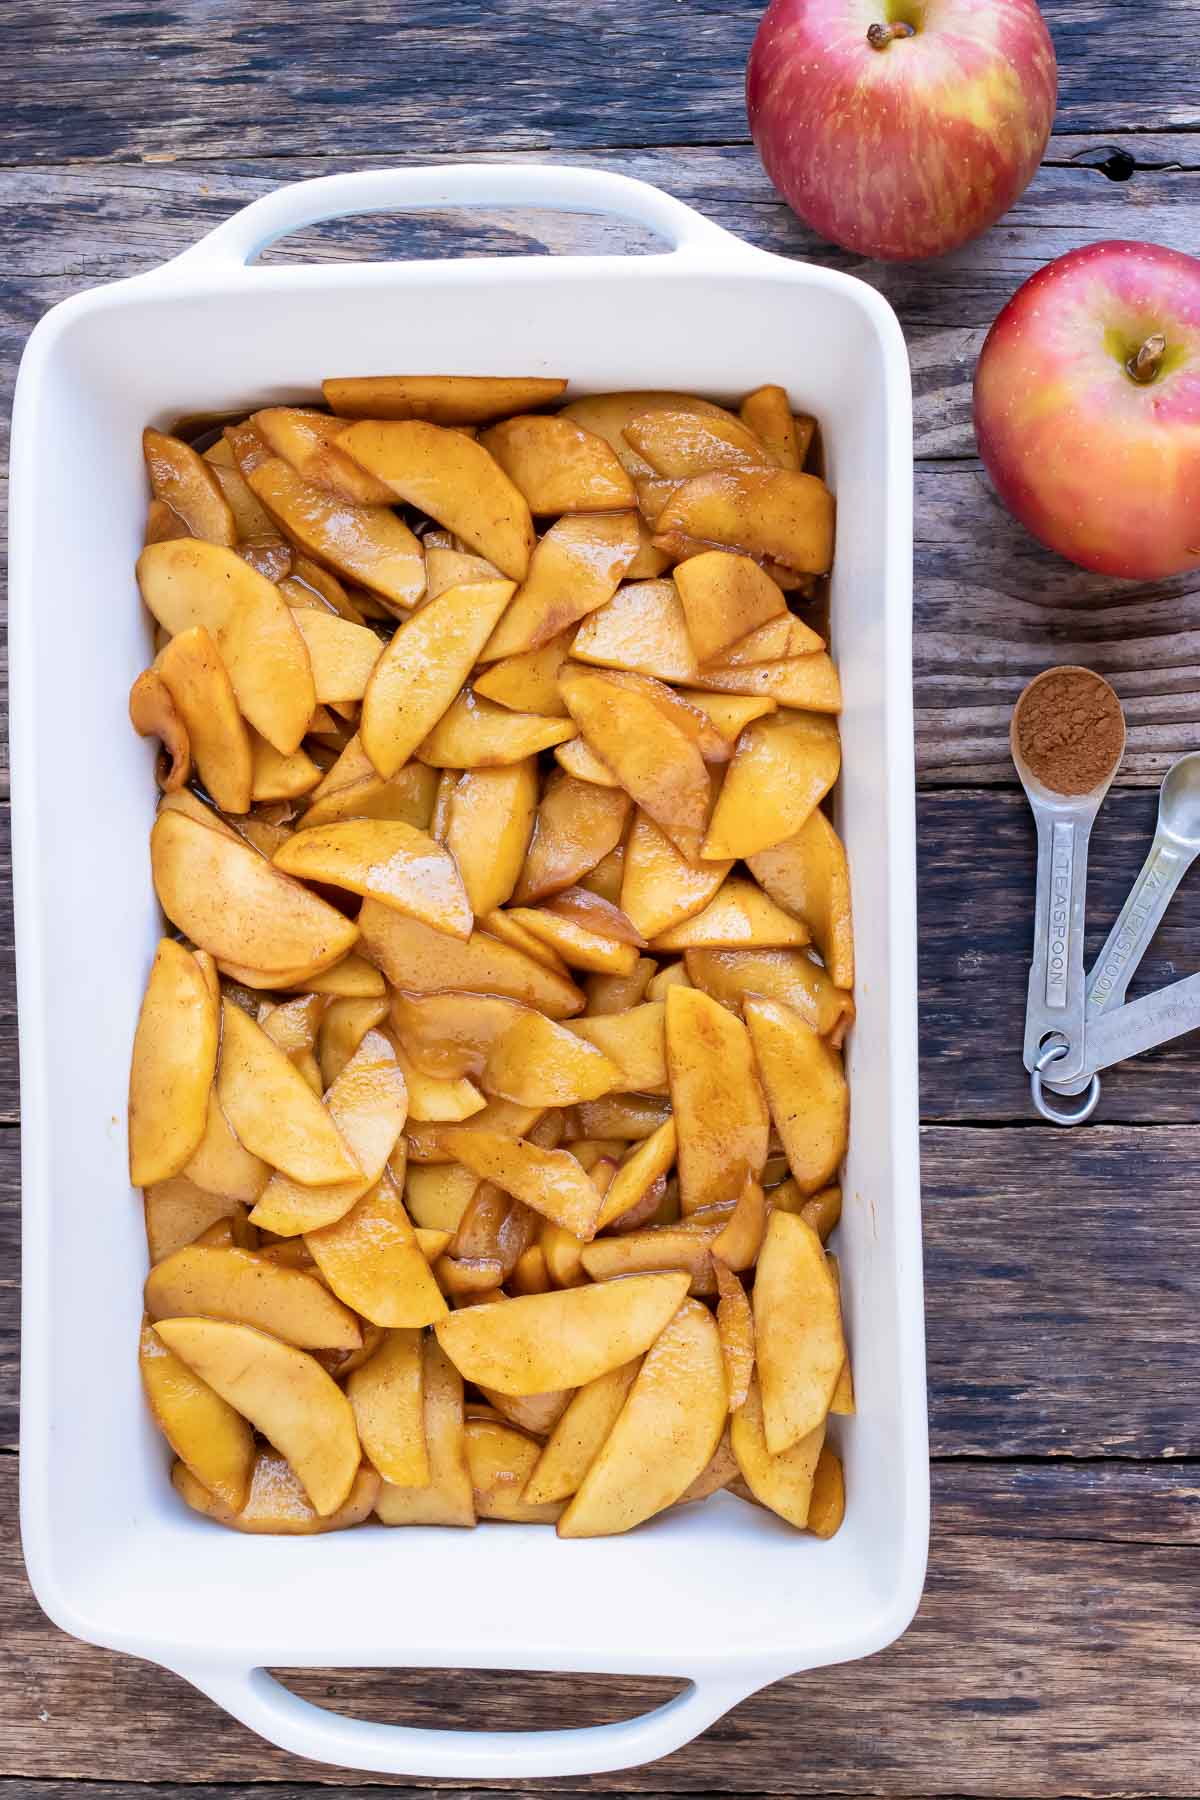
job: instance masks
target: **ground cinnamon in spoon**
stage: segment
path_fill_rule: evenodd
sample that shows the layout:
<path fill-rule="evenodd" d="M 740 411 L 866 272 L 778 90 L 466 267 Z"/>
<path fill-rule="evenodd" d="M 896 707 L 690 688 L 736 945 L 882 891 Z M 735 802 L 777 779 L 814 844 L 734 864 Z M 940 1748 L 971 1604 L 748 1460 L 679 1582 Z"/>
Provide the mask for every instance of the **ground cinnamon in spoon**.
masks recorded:
<path fill-rule="evenodd" d="M 1104 679 L 1083 667 L 1065 666 L 1046 671 L 1029 684 L 1019 699 L 1013 721 L 1014 746 L 1023 762 L 1044 786 L 1063 795 L 1076 795 L 1090 792 L 1111 773 L 1123 754 L 1125 735 L 1124 718 L 1116 694 Z"/>

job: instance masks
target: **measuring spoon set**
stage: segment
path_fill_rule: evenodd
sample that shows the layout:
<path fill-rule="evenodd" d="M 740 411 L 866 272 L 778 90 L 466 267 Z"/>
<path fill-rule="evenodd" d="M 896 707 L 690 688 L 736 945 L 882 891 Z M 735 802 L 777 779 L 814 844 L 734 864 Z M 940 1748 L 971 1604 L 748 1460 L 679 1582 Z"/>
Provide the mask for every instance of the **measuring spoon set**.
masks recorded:
<path fill-rule="evenodd" d="M 1160 789 L 1156 834 L 1143 866 L 1098 957 L 1085 975 L 1084 942 L 1088 853 L 1091 829 L 1124 753 L 1124 724 L 1111 766 L 1085 793 L 1060 793 L 1042 781 L 1022 754 L 1017 727 L 1022 702 L 1036 683 L 1029 684 L 1014 713 L 1011 743 L 1013 758 L 1037 826 L 1037 858 L 1035 929 L 1027 999 L 1023 1058 L 1036 1110 L 1049 1122 L 1067 1127 L 1090 1119 L 1100 1098 L 1100 1071 L 1200 1027 L 1200 972 L 1129 1003 L 1125 998 L 1128 986 L 1183 876 L 1200 852 L 1200 752 L 1183 756 L 1168 770 Z M 1053 1105 L 1049 1096 L 1082 1099 L 1073 1110 Z M 1046 675 L 1078 673 L 1064 668 Z"/>

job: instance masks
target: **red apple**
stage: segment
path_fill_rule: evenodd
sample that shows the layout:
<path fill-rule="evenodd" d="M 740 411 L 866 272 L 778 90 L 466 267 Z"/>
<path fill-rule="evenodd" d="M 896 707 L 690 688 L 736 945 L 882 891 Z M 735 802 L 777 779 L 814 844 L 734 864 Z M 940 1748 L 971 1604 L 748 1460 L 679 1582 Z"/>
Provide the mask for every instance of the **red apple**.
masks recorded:
<path fill-rule="evenodd" d="M 1015 202 L 1037 170 L 1055 112 L 1056 64 L 1052 43 L 1035 0 L 771 0 L 752 47 L 746 80 L 750 128 L 768 174 L 795 212 L 821 235 L 861 255 L 890 260 L 912 260 L 944 253 L 982 232 Z"/>
<path fill-rule="evenodd" d="M 980 454 L 1004 504 L 1042 543 L 1085 568 L 1111 576 L 1154 580 L 1200 566 L 1200 259 L 1156 245 L 1112 240 L 1072 251 L 1044 267 L 1023 284 L 994 322 L 979 358 L 974 387 L 975 426 Z"/>

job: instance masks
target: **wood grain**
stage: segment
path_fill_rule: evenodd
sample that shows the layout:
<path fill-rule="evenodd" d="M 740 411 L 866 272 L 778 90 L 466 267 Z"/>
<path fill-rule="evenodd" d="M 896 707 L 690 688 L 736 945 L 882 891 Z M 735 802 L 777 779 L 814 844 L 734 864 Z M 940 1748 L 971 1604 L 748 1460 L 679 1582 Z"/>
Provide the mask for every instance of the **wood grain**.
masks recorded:
<path fill-rule="evenodd" d="M 8 63 L 6 157 L 22 164 L 79 158 L 199 157 L 227 152 L 232 143 L 248 154 L 370 153 L 413 136 L 453 143 L 458 151 L 674 142 L 723 143 L 747 138 L 742 71 L 762 9 L 757 0 L 693 0 L 684 25 L 674 0 L 644 0 L 636 7 L 595 0 L 583 30 L 572 0 L 548 0 L 533 13 L 518 0 L 499 0 L 484 20 L 473 0 L 425 0 L 415 19 L 380 0 L 331 0 L 307 9 L 279 0 L 253 6 L 231 0 L 199 17 L 181 6 L 82 9 L 65 0 L 12 0 L 6 12 Z M 1043 9 L 1064 71 L 1056 120 L 1059 131 L 1112 132 L 1124 127 L 1178 129 L 1200 124 L 1192 52 L 1194 12 L 1188 0 L 1156 0 L 1154 31 L 1135 0 L 1047 0 Z"/>
<path fill-rule="evenodd" d="M 564 1792 L 1112 1796 L 1194 1793 L 1194 1722 L 1190 1700 L 1200 1675 L 1196 1469 L 1136 1469 L 1117 1463 L 1103 1467 L 935 1467 L 934 1534 L 926 1596 L 916 1622 L 899 1644 L 872 1660 L 792 1678 L 747 1702 L 696 1744 L 655 1766 L 587 1782 L 540 1784 Z M 37 1785 L 38 1800 L 66 1800 L 43 1780 L 68 1780 L 74 1800 L 119 1800 L 105 1782 L 167 1783 L 196 1800 L 218 1800 L 214 1784 L 261 1784 L 280 1800 L 312 1800 L 330 1784 L 351 1795 L 379 1790 L 371 1778 L 300 1762 L 252 1737 L 179 1680 L 156 1668 L 67 1640 L 46 1622 L 27 1593 L 11 1535 L 0 1546 L 0 1778 Z M 571 1677 L 396 1670 L 294 1673 L 287 1683 L 310 1699 L 370 1718 L 497 1729 L 579 1724 L 632 1714 L 662 1701 L 675 1685 L 621 1678 Z M 0 1460 L 0 1505 L 12 1506 L 13 1462 Z"/>

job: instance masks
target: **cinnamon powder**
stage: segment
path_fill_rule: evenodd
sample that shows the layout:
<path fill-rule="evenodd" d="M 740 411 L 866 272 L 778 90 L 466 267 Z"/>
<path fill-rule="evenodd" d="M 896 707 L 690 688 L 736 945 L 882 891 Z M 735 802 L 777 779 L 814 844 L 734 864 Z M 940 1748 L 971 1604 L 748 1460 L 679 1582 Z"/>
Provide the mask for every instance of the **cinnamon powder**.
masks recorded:
<path fill-rule="evenodd" d="M 1090 792 L 1112 772 L 1123 754 L 1125 735 L 1123 713 L 1115 692 L 1104 679 L 1083 667 L 1065 666 L 1046 671 L 1028 685 L 1018 702 L 1013 722 L 1014 747 L 1035 777 L 1049 789 L 1066 796 Z"/>

